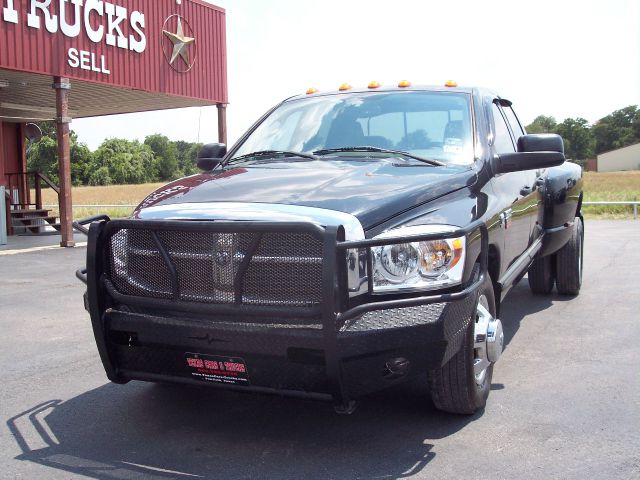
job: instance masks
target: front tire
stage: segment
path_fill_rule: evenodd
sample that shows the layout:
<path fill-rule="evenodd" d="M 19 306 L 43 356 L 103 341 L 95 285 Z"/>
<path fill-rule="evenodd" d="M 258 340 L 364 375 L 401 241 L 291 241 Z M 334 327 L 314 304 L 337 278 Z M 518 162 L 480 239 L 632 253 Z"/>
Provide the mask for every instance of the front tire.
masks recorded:
<path fill-rule="evenodd" d="M 582 219 L 577 216 L 573 228 L 572 235 L 568 241 L 556 254 L 556 284 L 558 292 L 563 295 L 578 295 L 582 282 L 583 258 L 584 229 Z"/>
<path fill-rule="evenodd" d="M 485 406 L 490 390 L 494 363 L 490 363 L 481 371 L 477 371 L 478 351 L 475 347 L 475 325 L 478 320 L 478 305 L 482 306 L 495 318 L 496 311 L 494 293 L 490 278 L 487 276 L 478 293 L 478 297 L 468 326 L 465 331 L 463 340 L 460 350 L 442 367 L 429 371 L 429 382 L 431 397 L 434 404 L 439 410 L 459 414 L 472 414 Z"/>

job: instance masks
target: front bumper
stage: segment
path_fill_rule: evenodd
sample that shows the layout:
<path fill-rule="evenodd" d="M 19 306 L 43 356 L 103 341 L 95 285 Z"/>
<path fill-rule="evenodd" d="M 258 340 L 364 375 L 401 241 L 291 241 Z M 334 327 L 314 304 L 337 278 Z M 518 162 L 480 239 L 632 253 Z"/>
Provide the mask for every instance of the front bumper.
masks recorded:
<path fill-rule="evenodd" d="M 459 349 L 463 334 L 473 314 L 477 293 L 487 271 L 487 231 L 479 222 L 446 236 L 475 235 L 480 262 L 463 289 L 430 296 L 413 294 L 387 300 L 371 296 L 364 303 L 352 304 L 348 296 L 339 294 L 345 282 L 336 272 L 341 271 L 345 251 L 354 248 L 369 248 L 381 240 L 339 241 L 339 228 L 261 223 L 247 225 L 192 222 L 189 228 L 201 228 L 219 231 L 228 227 L 264 230 L 291 228 L 317 229 L 317 234 L 323 237 L 324 253 L 323 276 L 323 301 L 314 317 L 300 322 L 288 321 L 296 314 L 280 309 L 256 308 L 249 310 L 221 305 L 191 306 L 177 302 L 138 298 L 118 293 L 105 276 L 105 236 L 117 221 L 93 223 L 89 232 L 86 275 L 87 287 L 86 307 L 89 312 L 98 349 L 108 378 L 119 384 L 130 380 L 169 381 L 255 391 L 264 391 L 329 398 L 345 406 L 350 399 L 390 386 L 442 365 Z M 194 358 L 235 359 L 247 368 L 242 382 L 227 381 L 218 375 L 203 375 L 188 362 Z M 184 226 L 184 222 L 154 222 L 165 229 L 167 225 Z M 128 221 L 127 226 L 136 225 L 142 221 Z M 435 236 L 431 234 L 418 237 L 425 240 Z"/>

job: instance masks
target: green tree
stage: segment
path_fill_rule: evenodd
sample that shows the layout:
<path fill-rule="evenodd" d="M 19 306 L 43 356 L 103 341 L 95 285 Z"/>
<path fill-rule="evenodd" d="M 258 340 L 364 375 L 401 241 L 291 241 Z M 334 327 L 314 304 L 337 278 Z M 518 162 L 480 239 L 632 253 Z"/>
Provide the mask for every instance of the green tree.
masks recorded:
<path fill-rule="evenodd" d="M 91 167 L 93 163 L 93 154 L 86 144 L 75 141 L 71 145 L 70 153 L 71 159 L 71 172 L 72 184 L 75 186 L 86 184 L 88 176 L 91 172 Z"/>
<path fill-rule="evenodd" d="M 87 185 L 96 186 L 105 186 L 113 184 L 113 181 L 110 176 L 108 167 L 103 166 L 91 171 L 91 172 L 87 178 Z"/>
<path fill-rule="evenodd" d="M 185 176 L 194 174 L 199 172 L 196 162 L 197 154 L 202 146 L 202 144 L 182 141 L 173 142 L 177 149 L 178 153 L 178 162 L 179 176 Z"/>
<path fill-rule="evenodd" d="M 178 165 L 178 150 L 175 144 L 170 141 L 165 135 L 155 134 L 146 137 L 144 142 L 154 153 L 157 163 L 159 178 L 162 180 L 170 180 L 180 176 Z"/>
<path fill-rule="evenodd" d="M 105 140 L 93 155 L 93 162 L 91 166 L 91 172 L 88 176 L 87 180 L 90 185 L 125 184 L 135 184 L 156 181 L 158 177 L 156 161 L 153 152 L 149 146 L 136 141 L 130 141 L 123 139 L 112 138 Z"/>
<path fill-rule="evenodd" d="M 44 134 L 42 139 L 30 146 L 27 161 L 29 171 L 38 171 L 48 176 L 53 182 L 58 183 L 58 163 L 57 144 L 56 139 Z"/>
<path fill-rule="evenodd" d="M 42 139 L 29 147 L 27 159 L 28 170 L 33 171 L 39 171 L 47 176 L 55 183 L 59 183 L 58 170 L 57 136 L 55 122 L 41 122 L 39 125 L 43 133 Z M 72 130 L 70 133 L 70 150 L 71 170 L 72 184 L 77 185 L 85 183 L 88 168 L 92 161 L 92 153 L 88 147 L 83 143 L 78 142 L 77 135 Z"/>
<path fill-rule="evenodd" d="M 636 106 L 632 105 L 615 111 L 599 120 L 593 127 L 593 135 L 595 139 L 595 149 L 596 153 L 600 153 L 615 149 L 624 147 L 635 143 L 640 142 L 640 109 Z"/>
<path fill-rule="evenodd" d="M 555 133 L 556 131 L 557 123 L 554 117 L 550 116 L 538 115 L 530 125 L 526 126 L 526 131 L 531 134 L 544 133 Z"/>
<path fill-rule="evenodd" d="M 586 119 L 582 118 L 568 118 L 556 126 L 556 133 L 563 137 L 565 144 L 565 153 L 566 157 L 580 163 L 589 158 L 593 157 L 595 142 L 589 125 Z"/>

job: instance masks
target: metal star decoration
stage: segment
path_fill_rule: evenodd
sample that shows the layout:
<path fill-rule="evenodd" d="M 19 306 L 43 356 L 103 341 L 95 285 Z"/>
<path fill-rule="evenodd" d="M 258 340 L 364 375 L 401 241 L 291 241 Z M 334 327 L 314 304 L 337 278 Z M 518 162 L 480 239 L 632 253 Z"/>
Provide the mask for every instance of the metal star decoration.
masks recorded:
<path fill-rule="evenodd" d="M 177 26 L 177 32 L 173 33 L 163 29 L 163 32 L 173 44 L 173 51 L 169 63 L 172 65 L 179 55 L 188 67 L 190 66 L 189 53 L 189 45 L 195 42 L 195 38 L 185 36 L 180 16 L 178 17 Z"/>

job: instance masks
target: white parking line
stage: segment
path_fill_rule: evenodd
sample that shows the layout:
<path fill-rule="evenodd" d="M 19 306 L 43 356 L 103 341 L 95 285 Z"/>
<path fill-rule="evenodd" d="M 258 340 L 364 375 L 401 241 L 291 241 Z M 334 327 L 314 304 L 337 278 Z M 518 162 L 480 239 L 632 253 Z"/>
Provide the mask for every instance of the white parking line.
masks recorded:
<path fill-rule="evenodd" d="M 64 248 L 57 245 L 51 245 L 53 246 L 32 247 L 34 248 L 20 249 L 8 250 L 0 251 L 0 256 L 9 255 L 14 255 L 23 253 L 27 253 L 58 249 Z M 87 242 L 79 242 L 74 246 L 77 248 L 82 247 L 86 247 Z"/>

